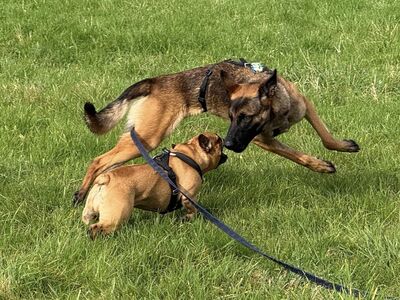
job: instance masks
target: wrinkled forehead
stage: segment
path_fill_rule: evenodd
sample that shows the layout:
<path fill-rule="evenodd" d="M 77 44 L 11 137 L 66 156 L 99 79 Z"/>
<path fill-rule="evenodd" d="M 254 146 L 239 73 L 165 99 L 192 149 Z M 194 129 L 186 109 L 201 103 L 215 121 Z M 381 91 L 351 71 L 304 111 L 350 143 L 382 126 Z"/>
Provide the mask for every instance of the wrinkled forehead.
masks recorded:
<path fill-rule="evenodd" d="M 230 111 L 232 115 L 243 113 L 249 115 L 255 114 L 258 113 L 261 107 L 261 104 L 259 100 L 258 96 L 255 97 L 247 98 L 240 98 L 236 100 L 233 100 L 231 103 Z"/>
<path fill-rule="evenodd" d="M 219 135 L 213 133 L 207 132 L 203 132 L 202 135 L 206 136 L 211 142 L 217 141 L 218 142 L 223 140 L 219 137 Z M 196 136 L 190 139 L 188 143 L 190 143 L 197 142 L 199 138 L 199 135 Z"/>
<path fill-rule="evenodd" d="M 205 134 L 209 140 L 213 143 L 217 143 L 222 142 L 222 140 L 220 136 L 216 134 L 212 133 L 205 133 Z"/>

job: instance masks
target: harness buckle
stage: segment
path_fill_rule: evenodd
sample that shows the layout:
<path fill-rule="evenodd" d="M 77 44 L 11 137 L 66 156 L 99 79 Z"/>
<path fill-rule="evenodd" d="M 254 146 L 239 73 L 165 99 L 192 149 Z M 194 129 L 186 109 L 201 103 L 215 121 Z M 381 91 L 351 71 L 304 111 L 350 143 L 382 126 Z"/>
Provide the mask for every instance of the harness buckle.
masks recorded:
<path fill-rule="evenodd" d="M 207 69 L 206 76 L 208 77 L 212 75 L 212 73 L 213 73 L 211 69 Z"/>

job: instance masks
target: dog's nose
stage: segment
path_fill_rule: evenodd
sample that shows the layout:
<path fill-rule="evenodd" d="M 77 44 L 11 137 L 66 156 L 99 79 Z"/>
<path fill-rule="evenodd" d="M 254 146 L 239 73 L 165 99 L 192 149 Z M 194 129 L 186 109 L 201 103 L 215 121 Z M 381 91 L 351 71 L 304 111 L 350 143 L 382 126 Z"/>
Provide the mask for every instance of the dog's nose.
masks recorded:
<path fill-rule="evenodd" d="M 234 145 L 232 140 L 225 139 L 224 144 L 225 147 L 229 149 L 231 149 L 233 146 Z"/>

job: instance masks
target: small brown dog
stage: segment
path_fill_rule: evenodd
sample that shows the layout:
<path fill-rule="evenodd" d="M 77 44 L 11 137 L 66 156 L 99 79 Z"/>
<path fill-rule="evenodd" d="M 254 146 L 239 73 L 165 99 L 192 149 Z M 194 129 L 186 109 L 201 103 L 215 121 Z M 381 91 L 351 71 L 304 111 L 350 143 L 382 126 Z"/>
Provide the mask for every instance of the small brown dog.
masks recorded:
<path fill-rule="evenodd" d="M 99 176 L 95 179 L 94 184 L 89 193 L 82 217 L 82 221 L 88 225 L 92 221 L 98 219 L 97 223 L 90 225 L 89 234 L 93 240 L 100 233 L 108 234 L 116 230 L 124 221 L 128 220 L 134 207 L 146 210 L 164 213 L 179 208 L 182 204 L 187 212 L 185 219 L 190 220 L 195 215 L 196 209 L 184 196 L 179 194 L 176 198 L 178 205 L 170 206 L 174 196 L 168 183 L 164 180 L 147 164 L 133 165 L 120 167 Z M 172 151 L 165 152 L 167 157 L 165 169 L 171 168 L 175 174 L 177 184 L 187 191 L 192 195 L 196 195 L 202 183 L 202 174 L 216 168 L 228 158 L 223 152 L 223 141 L 218 135 L 211 133 L 203 133 L 193 138 L 188 142 L 174 146 Z M 161 166 L 160 155 L 158 161 Z"/>

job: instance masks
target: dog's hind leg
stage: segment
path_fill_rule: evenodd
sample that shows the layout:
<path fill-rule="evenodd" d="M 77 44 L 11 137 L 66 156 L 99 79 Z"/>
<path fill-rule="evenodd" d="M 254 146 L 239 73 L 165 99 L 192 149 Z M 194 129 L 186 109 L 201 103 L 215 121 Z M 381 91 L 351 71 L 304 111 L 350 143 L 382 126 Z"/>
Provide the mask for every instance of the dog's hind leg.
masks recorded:
<path fill-rule="evenodd" d="M 336 171 L 335 167 L 331 162 L 319 159 L 308 155 L 293 149 L 283 144 L 275 139 L 264 139 L 260 134 L 252 141 L 257 145 L 263 149 L 277 154 L 281 156 L 291 160 L 312 170 L 313 171 L 323 173 L 333 173 Z"/>
<path fill-rule="evenodd" d="M 160 106 L 156 99 L 149 99 L 146 104 L 136 109 L 134 121 L 136 132 L 148 151 L 155 149 L 160 143 L 183 118 L 183 114 L 175 107 L 176 111 L 166 111 L 165 108 Z M 121 137 L 114 148 L 102 155 L 95 158 L 88 168 L 79 191 L 74 194 L 73 204 L 76 205 L 83 201 L 88 190 L 94 179 L 103 172 L 113 167 L 118 166 L 132 159 L 140 156 L 139 152 L 132 140 L 129 132 L 125 132 Z"/>
<path fill-rule="evenodd" d="M 127 221 L 131 215 L 134 205 L 134 195 L 126 195 L 126 193 L 119 193 L 114 191 L 112 194 L 107 195 L 105 200 L 100 204 L 99 209 L 99 218 L 98 222 L 89 226 L 88 234 L 94 240 L 99 233 L 105 234 L 109 234 L 113 232 L 119 228 L 121 224 Z"/>
<path fill-rule="evenodd" d="M 325 148 L 330 150 L 334 150 L 344 152 L 357 152 L 361 149 L 356 142 L 352 140 L 339 140 L 334 138 L 316 112 L 315 108 L 311 102 L 304 98 L 303 99 L 306 106 L 306 113 L 305 117 L 315 130 L 320 137 Z"/>
<path fill-rule="evenodd" d="M 104 198 L 104 196 L 106 185 L 109 182 L 110 178 L 108 174 L 103 174 L 97 177 L 88 195 L 86 203 L 82 213 L 82 221 L 87 225 L 99 219 L 99 208 Z"/>
<path fill-rule="evenodd" d="M 139 153 L 132 141 L 129 133 L 124 133 L 119 140 L 116 146 L 112 149 L 104 154 L 99 156 L 94 159 L 88 168 L 82 184 L 78 192 L 75 193 L 73 201 L 75 206 L 76 205 L 81 202 L 82 202 L 90 186 L 95 178 L 103 172 L 108 169 L 116 165 L 122 164 L 127 161 L 134 158 L 138 157 Z"/>

